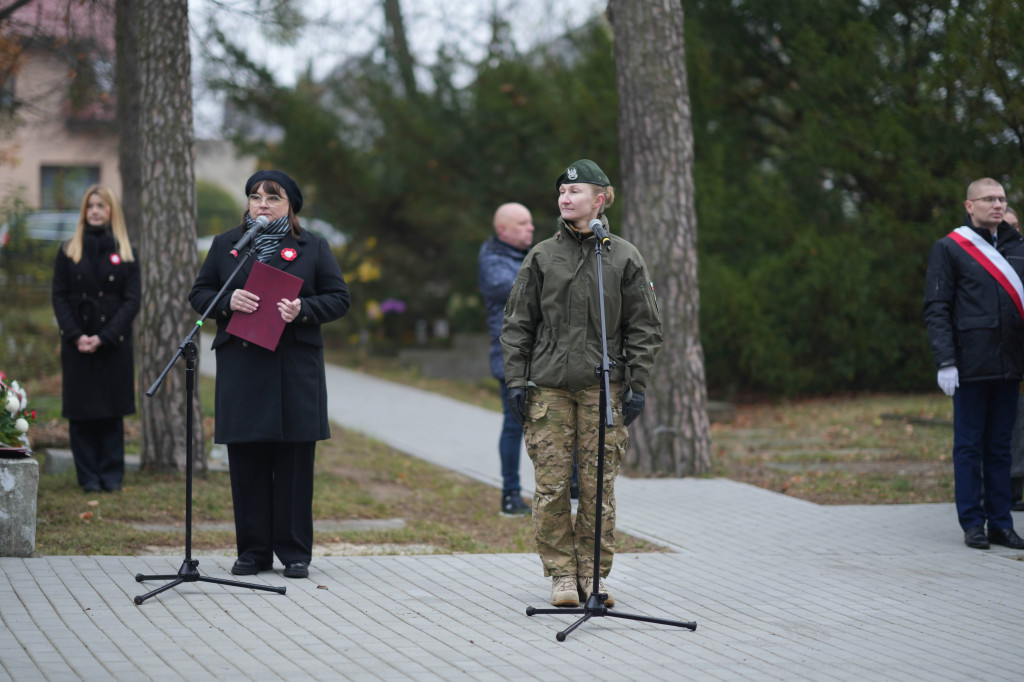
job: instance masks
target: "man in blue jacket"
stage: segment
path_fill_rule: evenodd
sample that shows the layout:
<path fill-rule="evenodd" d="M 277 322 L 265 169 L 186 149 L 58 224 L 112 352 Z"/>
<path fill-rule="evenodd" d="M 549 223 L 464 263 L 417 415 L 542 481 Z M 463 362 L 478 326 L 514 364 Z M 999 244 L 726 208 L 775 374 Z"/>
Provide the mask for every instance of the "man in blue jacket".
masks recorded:
<path fill-rule="evenodd" d="M 1024 541 L 1014 532 L 1011 514 L 1010 448 L 1021 379 L 1024 371 L 1024 237 L 1003 220 L 1008 203 L 1003 187 L 990 177 L 972 181 L 967 190 L 965 224 L 934 243 L 928 258 L 924 311 L 939 387 L 954 400 L 954 439 L 953 454 L 956 507 L 966 546 L 985 550 L 993 543 L 1024 550 Z"/>
<path fill-rule="evenodd" d="M 503 428 L 499 440 L 499 450 L 503 483 L 501 513 L 507 515 L 524 515 L 530 513 L 530 509 L 522 499 L 519 478 L 519 466 L 523 427 L 510 412 L 507 403 L 507 388 L 505 383 L 502 350 L 499 339 L 503 321 L 503 309 L 521 265 L 532 243 L 534 228 L 530 211 L 523 205 L 516 203 L 505 203 L 496 210 L 493 220 L 495 233 L 481 247 L 478 259 L 478 275 L 479 287 L 485 303 L 490 340 L 489 360 L 492 375 L 499 380 L 504 414 Z"/>

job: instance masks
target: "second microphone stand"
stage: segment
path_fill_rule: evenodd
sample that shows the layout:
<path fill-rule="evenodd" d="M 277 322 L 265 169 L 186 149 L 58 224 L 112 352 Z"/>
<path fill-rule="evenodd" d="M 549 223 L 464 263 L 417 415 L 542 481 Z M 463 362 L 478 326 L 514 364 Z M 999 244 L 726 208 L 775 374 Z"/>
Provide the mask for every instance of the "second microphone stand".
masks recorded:
<path fill-rule="evenodd" d="M 612 406 L 610 400 L 610 371 L 614 365 L 608 357 L 603 288 L 602 255 L 602 241 L 595 232 L 595 248 L 597 275 L 597 292 L 599 301 L 602 353 L 601 364 L 595 368 L 595 373 L 600 377 L 599 410 L 603 418 L 599 422 L 597 482 L 596 489 L 596 513 L 594 535 L 594 560 L 593 591 L 583 607 L 573 608 L 541 608 L 527 607 L 526 616 L 541 614 L 582 614 L 582 617 L 568 627 L 556 634 L 556 640 L 562 642 L 573 631 L 591 618 L 598 617 L 609 617 L 681 627 L 694 631 L 697 623 L 670 620 L 612 611 L 605 603 L 608 594 L 599 592 L 600 582 L 600 565 L 603 507 L 604 456 L 606 428 L 614 426 Z"/>

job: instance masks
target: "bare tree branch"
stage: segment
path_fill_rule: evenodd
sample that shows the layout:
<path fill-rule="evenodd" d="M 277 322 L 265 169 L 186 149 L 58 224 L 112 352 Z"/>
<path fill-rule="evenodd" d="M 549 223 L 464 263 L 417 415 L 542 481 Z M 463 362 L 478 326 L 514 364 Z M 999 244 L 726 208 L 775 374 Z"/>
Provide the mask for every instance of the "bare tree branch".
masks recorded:
<path fill-rule="evenodd" d="M 16 0 L 16 1 L 6 6 L 0 7 L 0 23 L 10 18 L 13 13 L 34 1 L 35 0 Z"/>

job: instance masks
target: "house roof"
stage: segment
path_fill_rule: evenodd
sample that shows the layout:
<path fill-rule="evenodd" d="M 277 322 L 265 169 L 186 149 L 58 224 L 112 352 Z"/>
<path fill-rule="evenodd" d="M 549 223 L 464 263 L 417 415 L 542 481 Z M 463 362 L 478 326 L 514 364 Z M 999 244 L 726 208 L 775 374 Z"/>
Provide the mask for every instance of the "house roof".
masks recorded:
<path fill-rule="evenodd" d="M 89 43 L 96 49 L 110 55 L 115 52 L 115 21 L 114 0 L 93 0 L 89 3 L 76 0 L 35 0 L 29 4 L 14 11 L 10 19 L 0 29 L 5 33 L 23 36 L 43 36 L 55 39 L 60 42 Z"/>

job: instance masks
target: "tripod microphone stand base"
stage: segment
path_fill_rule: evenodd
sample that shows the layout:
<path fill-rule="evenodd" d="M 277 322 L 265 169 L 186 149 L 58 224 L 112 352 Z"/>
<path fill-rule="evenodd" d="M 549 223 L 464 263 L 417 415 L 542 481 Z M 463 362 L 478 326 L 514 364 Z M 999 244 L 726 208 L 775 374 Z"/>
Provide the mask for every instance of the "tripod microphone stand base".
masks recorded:
<path fill-rule="evenodd" d="M 285 594 L 286 587 L 269 586 L 201 576 L 198 570 L 198 560 L 192 558 L 192 490 L 194 437 L 193 422 L 196 364 L 198 353 L 194 338 L 211 311 L 254 250 L 251 245 L 244 258 L 240 259 L 236 268 L 178 349 L 159 377 L 145 394 L 152 397 L 179 357 L 184 356 L 186 361 L 185 387 L 186 399 L 186 423 L 185 492 L 185 558 L 176 575 L 151 575 L 135 574 L 136 582 L 148 580 L 169 580 L 172 581 L 148 593 L 134 597 L 134 604 L 140 605 L 149 598 L 183 583 L 206 582 Z"/>
<path fill-rule="evenodd" d="M 286 586 L 272 586 L 247 583 L 231 580 L 214 578 L 203 576 L 198 571 L 198 559 L 185 559 L 177 574 L 171 575 L 150 575 L 136 574 L 135 578 L 138 583 L 147 580 L 169 580 L 173 581 L 148 593 L 134 597 L 134 603 L 139 606 L 147 599 L 182 583 L 195 582 L 206 582 L 274 592 L 282 595 L 286 593 Z"/>
<path fill-rule="evenodd" d="M 687 622 L 656 618 L 612 611 L 605 605 L 604 600 L 605 595 L 593 593 L 582 608 L 541 608 L 527 607 L 526 612 L 527 616 L 543 614 L 583 614 L 581 618 L 565 629 L 556 634 L 556 641 L 563 642 L 569 634 L 585 622 L 594 617 L 610 617 L 661 624 L 686 628 L 692 631 L 696 630 L 697 626 L 696 622 Z"/>

